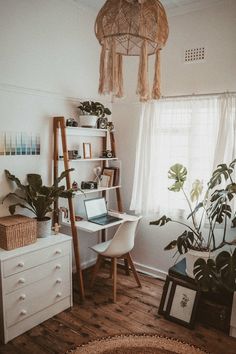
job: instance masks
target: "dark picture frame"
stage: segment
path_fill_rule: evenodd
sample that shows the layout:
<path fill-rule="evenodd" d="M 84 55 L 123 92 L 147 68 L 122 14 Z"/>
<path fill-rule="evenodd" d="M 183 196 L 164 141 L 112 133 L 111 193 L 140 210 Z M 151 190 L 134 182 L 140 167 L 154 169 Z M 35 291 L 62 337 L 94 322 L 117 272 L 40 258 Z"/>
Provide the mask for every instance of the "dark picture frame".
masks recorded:
<path fill-rule="evenodd" d="M 160 303 L 158 310 L 158 314 L 161 315 L 165 315 L 167 308 L 168 300 L 170 295 L 171 287 L 172 289 L 173 279 L 171 277 L 167 276 L 166 279 L 163 289 L 162 295 Z"/>
<path fill-rule="evenodd" d="M 200 295 L 200 291 L 194 285 L 172 279 L 172 284 L 167 306 L 165 314 L 165 318 L 169 320 L 182 325 L 188 328 L 193 329 L 195 324 L 197 308 L 199 300 Z"/>

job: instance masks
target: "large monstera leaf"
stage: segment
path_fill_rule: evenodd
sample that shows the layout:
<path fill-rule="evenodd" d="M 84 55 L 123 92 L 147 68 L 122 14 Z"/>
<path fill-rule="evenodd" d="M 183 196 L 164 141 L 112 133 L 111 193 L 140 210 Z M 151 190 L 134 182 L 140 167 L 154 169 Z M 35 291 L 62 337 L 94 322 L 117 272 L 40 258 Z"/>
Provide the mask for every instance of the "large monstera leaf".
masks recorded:
<path fill-rule="evenodd" d="M 194 236 L 193 232 L 185 230 L 177 239 L 177 247 L 180 254 L 184 254 L 185 253 L 190 249 L 193 247 L 194 240 Z"/>
<path fill-rule="evenodd" d="M 163 226 L 167 224 L 168 222 L 172 221 L 171 218 L 170 218 L 165 215 L 162 216 L 162 217 L 155 221 L 152 221 L 148 224 L 152 225 L 156 225 Z"/>
<path fill-rule="evenodd" d="M 194 271 L 193 271 L 195 278 L 199 285 L 202 291 L 211 291 L 209 290 L 215 291 L 220 283 L 219 279 L 219 275 L 217 272 L 216 264 L 214 260 L 210 258 L 206 260 L 202 258 L 198 258 L 194 265 Z"/>
<path fill-rule="evenodd" d="M 210 180 L 208 184 L 209 186 L 209 188 L 214 188 L 216 185 L 221 184 L 223 177 L 225 181 L 227 181 L 232 173 L 233 173 L 236 162 L 236 159 L 229 164 L 229 166 L 226 164 L 220 164 L 218 165 L 216 170 L 214 171 Z"/>
<path fill-rule="evenodd" d="M 176 164 L 172 166 L 168 172 L 168 178 L 170 179 L 174 179 L 175 181 L 175 183 L 167 189 L 171 190 L 169 191 L 179 192 L 182 188 L 187 177 L 187 169 L 181 164 Z"/>
<path fill-rule="evenodd" d="M 190 193 L 190 198 L 192 202 L 197 201 L 198 201 L 199 198 L 203 190 L 203 182 L 198 179 L 197 179 L 193 182 L 192 187 L 192 189 Z"/>
<path fill-rule="evenodd" d="M 223 252 L 219 253 L 216 259 L 216 266 L 217 270 L 220 274 L 222 283 L 225 288 L 230 291 L 234 291 L 236 288 L 236 283 L 235 285 L 236 279 L 236 248 L 232 254 L 226 251 L 221 251 Z"/>

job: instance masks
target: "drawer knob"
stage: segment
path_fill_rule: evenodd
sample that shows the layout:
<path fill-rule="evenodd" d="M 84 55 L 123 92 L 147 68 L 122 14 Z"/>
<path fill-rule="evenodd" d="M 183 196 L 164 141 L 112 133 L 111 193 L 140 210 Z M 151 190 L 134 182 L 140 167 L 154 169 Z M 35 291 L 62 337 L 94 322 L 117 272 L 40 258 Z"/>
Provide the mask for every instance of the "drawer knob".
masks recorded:
<path fill-rule="evenodd" d="M 62 254 L 62 252 L 59 248 L 58 251 L 57 249 L 55 253 L 58 254 Z"/>
<path fill-rule="evenodd" d="M 25 300 L 26 296 L 25 294 L 21 294 L 19 298 L 21 300 Z"/>
<path fill-rule="evenodd" d="M 61 265 L 59 264 L 57 264 L 56 267 L 56 269 L 61 269 Z"/>
<path fill-rule="evenodd" d="M 60 291 L 59 293 L 57 293 L 56 297 L 59 298 L 63 295 L 62 294 Z"/>
<path fill-rule="evenodd" d="M 24 262 L 19 262 L 18 265 L 18 267 L 22 267 L 20 268 L 24 267 Z"/>
<path fill-rule="evenodd" d="M 23 316 L 27 314 L 27 311 L 25 310 L 21 310 L 20 315 L 22 315 Z"/>
<path fill-rule="evenodd" d="M 61 282 L 62 284 L 62 278 L 61 280 L 60 278 L 56 280 L 56 283 L 60 284 Z"/>
<path fill-rule="evenodd" d="M 25 283 L 25 279 L 24 278 L 20 278 L 18 282 L 20 284 L 24 284 Z"/>

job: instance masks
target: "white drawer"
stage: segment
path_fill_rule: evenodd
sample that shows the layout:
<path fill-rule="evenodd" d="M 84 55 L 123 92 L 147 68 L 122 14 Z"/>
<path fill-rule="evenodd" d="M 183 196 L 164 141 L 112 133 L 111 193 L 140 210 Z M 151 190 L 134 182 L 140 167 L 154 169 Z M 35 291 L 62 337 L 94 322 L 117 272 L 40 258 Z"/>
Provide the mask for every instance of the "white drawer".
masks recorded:
<path fill-rule="evenodd" d="M 63 275 L 61 277 L 57 277 L 57 276 L 45 278 L 38 282 L 30 285 L 13 293 L 9 294 L 5 297 L 5 307 L 6 323 L 7 327 L 17 323 L 42 310 L 43 309 L 48 307 L 63 299 L 71 294 L 71 283 L 69 279 L 69 274 Z"/>
<path fill-rule="evenodd" d="M 67 256 L 59 258 L 45 264 L 40 265 L 37 267 L 29 269 L 20 273 L 15 274 L 8 277 L 3 280 L 3 294 L 7 294 L 17 290 L 23 288 L 44 278 L 49 277 L 51 278 L 55 276 L 59 277 L 63 274 L 70 274 L 70 259 L 68 255 Z"/>
<path fill-rule="evenodd" d="M 30 268 L 32 268 L 44 263 L 48 262 L 63 256 L 68 255 L 71 250 L 71 242 L 65 242 L 58 244 L 45 248 L 29 253 L 28 253 L 3 261 L 3 277 L 7 277 L 13 274 L 19 273 Z"/>

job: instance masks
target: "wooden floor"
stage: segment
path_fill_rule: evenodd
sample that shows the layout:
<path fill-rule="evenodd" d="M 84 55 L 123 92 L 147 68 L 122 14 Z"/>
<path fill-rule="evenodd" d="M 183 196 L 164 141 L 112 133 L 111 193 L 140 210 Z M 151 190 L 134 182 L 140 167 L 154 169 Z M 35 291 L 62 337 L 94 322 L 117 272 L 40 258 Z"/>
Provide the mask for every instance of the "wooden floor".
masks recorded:
<path fill-rule="evenodd" d="M 74 304 L 73 308 L 62 313 L 47 321 L 13 340 L 6 345 L 0 346 L 0 354 L 31 354 L 54 353 L 64 353 L 68 350 L 76 346 L 95 338 L 124 333 L 153 333 L 160 334 L 185 341 L 202 347 L 206 349 L 211 353 L 220 354 L 236 354 L 236 339 L 231 338 L 219 331 L 207 328 L 197 324 L 195 330 L 190 330 L 166 320 L 157 314 L 158 306 L 162 292 L 163 282 L 144 275 L 140 276 L 143 285 L 142 289 L 137 288 L 133 277 L 125 275 L 123 269 L 119 269 L 118 282 L 118 290 L 117 303 L 113 304 L 111 301 L 112 290 L 111 285 L 111 279 L 108 279 L 108 267 L 97 279 L 93 291 L 86 289 L 86 301 L 82 304 L 79 303 L 79 298 L 77 290 L 74 291 Z M 86 272 L 85 277 L 86 284 L 89 284 L 90 273 Z"/>

